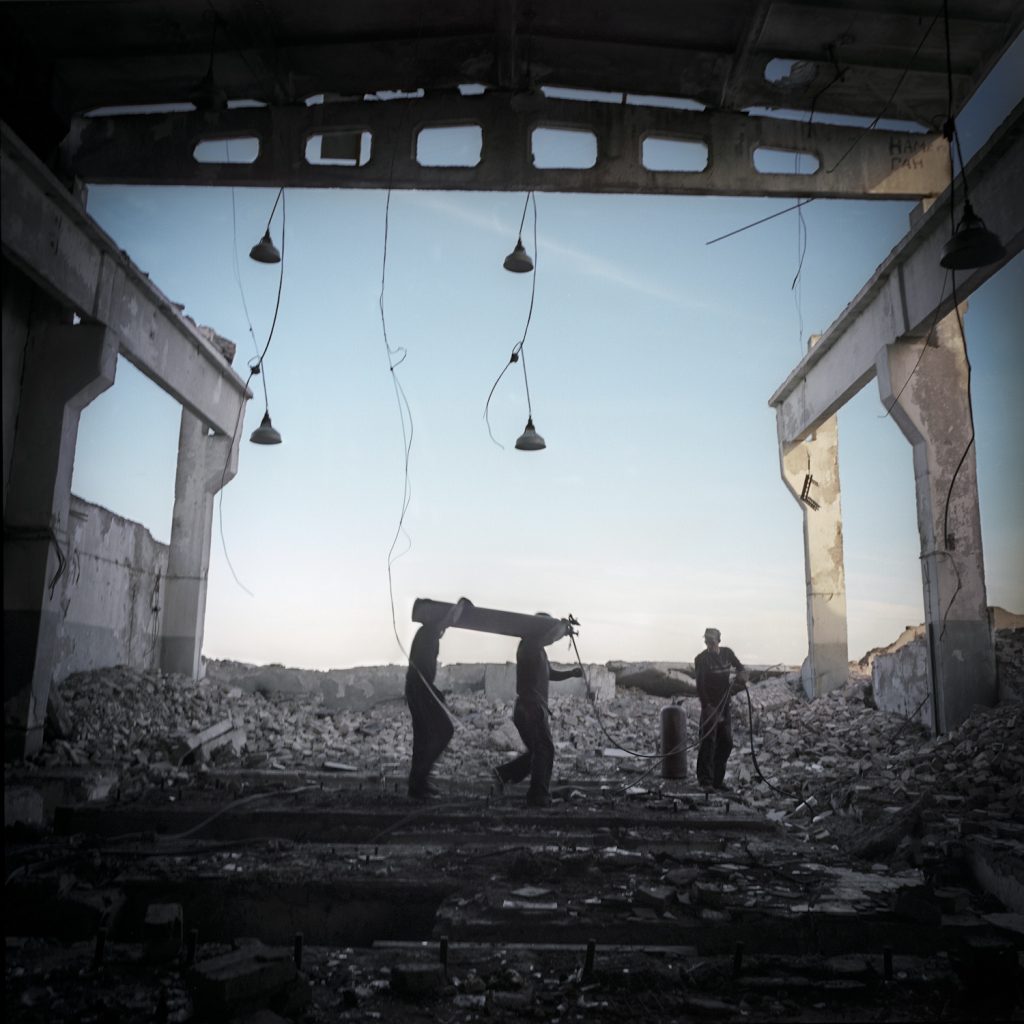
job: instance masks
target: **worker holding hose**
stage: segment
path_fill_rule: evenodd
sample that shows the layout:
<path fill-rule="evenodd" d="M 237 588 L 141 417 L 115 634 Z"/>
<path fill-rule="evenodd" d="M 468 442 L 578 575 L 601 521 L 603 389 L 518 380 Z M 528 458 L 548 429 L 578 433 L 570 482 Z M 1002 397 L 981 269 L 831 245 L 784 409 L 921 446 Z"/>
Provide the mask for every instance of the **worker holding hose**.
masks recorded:
<path fill-rule="evenodd" d="M 696 772 L 699 785 L 706 789 L 723 789 L 727 761 L 733 746 L 731 723 L 731 698 L 734 686 L 744 688 L 746 684 L 746 670 L 731 648 L 720 646 L 721 634 L 717 628 L 709 627 L 704 634 L 706 650 L 697 655 L 694 662 L 698 695 L 701 704 L 700 741 Z M 735 684 L 730 682 L 730 672 L 734 668 L 737 674 Z"/>

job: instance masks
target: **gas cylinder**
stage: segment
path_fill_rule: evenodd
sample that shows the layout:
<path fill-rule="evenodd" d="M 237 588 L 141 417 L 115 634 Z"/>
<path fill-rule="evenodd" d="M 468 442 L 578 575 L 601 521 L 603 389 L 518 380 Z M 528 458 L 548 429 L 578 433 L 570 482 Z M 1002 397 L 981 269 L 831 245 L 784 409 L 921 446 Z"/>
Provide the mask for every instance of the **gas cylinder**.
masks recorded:
<path fill-rule="evenodd" d="M 662 772 L 663 777 L 669 779 L 684 779 L 687 773 L 686 738 L 686 715 L 684 709 L 677 705 L 667 705 L 661 711 L 661 736 Z"/>

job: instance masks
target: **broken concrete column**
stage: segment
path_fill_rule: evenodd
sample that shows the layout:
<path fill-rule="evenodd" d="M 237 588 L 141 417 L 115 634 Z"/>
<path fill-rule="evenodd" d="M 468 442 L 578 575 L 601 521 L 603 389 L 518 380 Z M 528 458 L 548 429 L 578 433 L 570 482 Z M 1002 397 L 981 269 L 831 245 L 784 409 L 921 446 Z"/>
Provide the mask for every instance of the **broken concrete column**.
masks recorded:
<path fill-rule="evenodd" d="M 994 655 L 987 606 L 969 388 L 969 365 L 956 310 L 938 323 L 929 340 L 888 345 L 879 355 L 876 367 L 881 400 L 913 448 L 929 671 L 937 732 L 946 733 L 964 721 L 974 704 L 994 705 L 997 694 Z"/>
<path fill-rule="evenodd" d="M 781 478 L 801 507 L 803 519 L 808 641 L 808 672 L 803 681 L 809 698 L 819 697 L 846 683 L 848 676 L 848 647 L 845 578 L 838 456 L 838 428 L 836 415 L 827 419 L 805 440 L 791 445 L 784 442 L 779 416 Z M 818 339 L 815 335 L 809 344 L 813 346 Z"/>
<path fill-rule="evenodd" d="M 184 407 L 181 416 L 174 503 L 166 585 L 161 652 L 161 669 L 198 679 L 203 638 L 215 495 L 236 474 L 240 434 L 236 429 L 234 438 L 210 434 L 206 424 Z"/>
<path fill-rule="evenodd" d="M 114 383 L 118 344 L 102 325 L 49 323 L 38 326 L 28 338 L 4 516 L 4 650 L 5 760 L 34 755 L 41 747 L 61 617 L 59 601 L 54 599 L 54 585 L 65 564 L 71 484 L 81 410 Z"/>

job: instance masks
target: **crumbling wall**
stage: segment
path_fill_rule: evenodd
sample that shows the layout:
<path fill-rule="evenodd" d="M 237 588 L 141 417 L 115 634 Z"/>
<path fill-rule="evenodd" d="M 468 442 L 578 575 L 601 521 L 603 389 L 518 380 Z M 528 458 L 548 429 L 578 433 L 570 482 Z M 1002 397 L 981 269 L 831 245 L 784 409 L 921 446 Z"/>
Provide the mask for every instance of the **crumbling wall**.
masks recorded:
<path fill-rule="evenodd" d="M 895 713 L 919 723 L 934 732 L 934 720 L 928 668 L 928 648 L 926 640 L 922 635 L 891 651 L 876 654 L 872 662 L 872 689 L 876 707 L 881 710 Z"/>
<path fill-rule="evenodd" d="M 72 495 L 70 508 L 66 569 L 56 583 L 62 620 L 52 679 L 59 682 L 71 673 L 124 664 L 140 671 L 157 670 L 159 665 L 164 583 L 168 559 L 168 546 L 157 542 L 145 527 Z"/>
<path fill-rule="evenodd" d="M 874 702 L 879 709 L 912 718 L 932 731 L 934 727 L 928 669 L 928 649 L 924 626 L 908 627 L 899 639 L 887 648 L 873 650 L 861 660 L 861 665 L 870 664 Z M 1024 699 L 1024 618 L 999 608 L 989 608 L 996 662 L 1000 701 L 1019 701 Z"/>

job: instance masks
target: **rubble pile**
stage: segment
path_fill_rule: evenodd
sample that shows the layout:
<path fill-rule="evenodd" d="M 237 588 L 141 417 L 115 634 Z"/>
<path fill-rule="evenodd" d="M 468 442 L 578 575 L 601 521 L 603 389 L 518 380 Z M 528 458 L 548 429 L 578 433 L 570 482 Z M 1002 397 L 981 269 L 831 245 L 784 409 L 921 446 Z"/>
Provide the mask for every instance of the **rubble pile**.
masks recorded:
<path fill-rule="evenodd" d="M 1024 814 L 1024 705 L 1008 700 L 995 709 L 978 709 L 956 732 L 931 739 L 919 725 L 873 708 L 866 674 L 854 664 L 850 683 L 819 700 L 807 703 L 794 679 L 769 675 L 733 699 L 734 747 L 726 781 L 737 797 L 806 832 L 815 841 L 852 842 L 866 830 L 897 819 L 903 811 L 928 798 L 906 827 L 935 816 L 945 839 L 959 834 L 967 818 L 1009 819 Z M 61 683 L 60 694 L 74 728 L 69 739 L 49 739 L 37 765 L 119 766 L 122 799 L 147 788 L 192 782 L 212 765 L 275 771 L 322 770 L 401 775 L 408 769 L 412 743 L 411 722 L 401 699 L 360 711 L 328 711 L 320 694 L 276 695 L 244 690 L 227 679 L 194 681 L 181 676 L 142 673 L 121 667 L 78 674 Z M 660 712 L 670 701 L 639 689 L 620 686 L 614 699 L 599 706 L 578 698 L 552 698 L 552 730 L 556 745 L 555 778 L 619 778 L 627 788 L 634 779 L 651 792 L 660 786 Z M 454 780 L 487 778 L 490 767 L 523 748 L 512 722 L 512 703 L 493 703 L 482 693 L 448 694 L 447 703 L 458 728 L 436 771 Z M 1004 680 L 1021 669 L 1024 630 L 1001 631 L 997 651 Z M 691 776 L 696 752 L 700 709 L 695 696 L 675 697 L 686 714 Z M 749 713 L 753 713 L 754 762 L 750 744 Z"/>
<path fill-rule="evenodd" d="M 748 736 L 737 731 L 737 747 L 745 745 L 735 768 L 734 781 L 753 805 L 766 808 L 772 818 L 801 826 L 814 840 L 845 843 L 853 852 L 878 857 L 899 851 L 909 854 L 921 845 L 914 840 L 924 834 L 924 845 L 940 846 L 982 828 L 1004 831 L 998 823 L 1024 819 L 1024 705 L 1009 702 L 992 709 L 979 708 L 956 730 L 935 738 L 914 722 L 872 709 L 863 676 L 817 701 L 792 705 L 766 713 L 754 737 L 755 755 L 766 782 L 759 778 L 751 760 Z M 874 848 L 869 840 L 877 834 Z"/>

